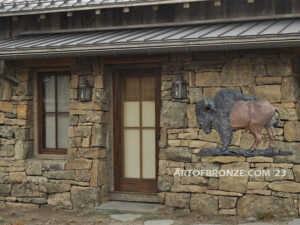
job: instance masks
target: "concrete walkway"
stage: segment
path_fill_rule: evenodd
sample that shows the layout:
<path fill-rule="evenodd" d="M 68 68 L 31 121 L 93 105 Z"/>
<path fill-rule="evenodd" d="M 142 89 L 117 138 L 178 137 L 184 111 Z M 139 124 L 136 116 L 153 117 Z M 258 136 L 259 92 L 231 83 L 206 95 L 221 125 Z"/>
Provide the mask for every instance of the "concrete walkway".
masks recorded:
<path fill-rule="evenodd" d="M 107 213 L 104 214 L 108 215 L 114 221 L 118 222 L 122 222 L 127 225 L 127 224 L 142 225 L 226 225 L 231 225 L 231 220 L 227 221 L 219 220 L 218 223 L 209 222 L 205 223 L 195 223 L 195 221 L 202 221 L 197 219 L 190 223 L 188 222 L 189 214 L 183 213 L 180 217 L 176 218 L 177 213 L 176 212 L 161 213 L 168 208 L 159 204 L 145 203 L 131 202 L 109 201 L 94 209 Z M 256 218 L 246 218 L 244 222 L 232 221 L 232 224 L 237 225 L 300 225 L 300 219 L 294 219 L 289 222 L 256 222 Z"/>

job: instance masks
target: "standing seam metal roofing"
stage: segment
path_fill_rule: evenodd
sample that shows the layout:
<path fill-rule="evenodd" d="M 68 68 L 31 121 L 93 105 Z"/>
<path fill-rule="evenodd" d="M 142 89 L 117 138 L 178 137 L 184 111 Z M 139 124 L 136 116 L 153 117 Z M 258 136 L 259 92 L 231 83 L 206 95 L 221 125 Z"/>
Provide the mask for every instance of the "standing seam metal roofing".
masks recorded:
<path fill-rule="evenodd" d="M 252 22 L 240 22 L 224 23 L 205 25 L 176 26 L 172 27 L 148 28 L 121 30 L 88 32 L 48 34 L 23 35 L 13 38 L 0 41 L 0 56 L 7 55 L 30 54 L 31 51 L 37 54 L 47 54 L 53 52 L 66 52 L 70 50 L 75 51 L 85 52 L 97 50 L 100 51 L 105 50 L 110 51 L 115 50 L 121 47 L 128 50 L 136 48 L 159 48 L 189 45 L 202 45 L 214 43 L 218 46 L 239 44 L 246 40 L 249 42 L 269 43 L 279 41 L 284 43 L 300 41 L 300 19 L 290 19 L 272 20 Z"/>

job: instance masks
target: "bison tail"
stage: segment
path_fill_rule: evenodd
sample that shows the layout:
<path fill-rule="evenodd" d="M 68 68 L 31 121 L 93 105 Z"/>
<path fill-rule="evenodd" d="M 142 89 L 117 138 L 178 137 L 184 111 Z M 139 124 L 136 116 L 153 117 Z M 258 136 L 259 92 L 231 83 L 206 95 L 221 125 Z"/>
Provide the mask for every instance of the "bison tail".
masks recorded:
<path fill-rule="evenodd" d="M 278 115 L 278 118 L 276 122 L 274 122 L 274 125 L 273 123 L 274 127 L 277 127 L 280 121 L 280 113 L 278 109 L 276 108 L 275 107 L 275 111 Z"/>

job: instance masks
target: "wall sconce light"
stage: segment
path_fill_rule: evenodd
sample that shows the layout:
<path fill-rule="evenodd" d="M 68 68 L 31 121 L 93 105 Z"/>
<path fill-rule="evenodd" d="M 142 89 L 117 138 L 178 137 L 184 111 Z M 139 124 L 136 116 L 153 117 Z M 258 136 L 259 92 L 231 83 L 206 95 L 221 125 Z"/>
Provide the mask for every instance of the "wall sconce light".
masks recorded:
<path fill-rule="evenodd" d="M 183 99 L 187 97 L 187 83 L 183 78 L 183 76 L 179 76 L 178 75 L 177 80 L 174 81 L 173 88 L 173 98 L 176 99 Z"/>
<path fill-rule="evenodd" d="M 79 101 L 84 102 L 91 101 L 92 99 L 92 87 L 89 83 L 86 78 L 82 78 L 84 79 L 80 82 L 79 87 Z"/>

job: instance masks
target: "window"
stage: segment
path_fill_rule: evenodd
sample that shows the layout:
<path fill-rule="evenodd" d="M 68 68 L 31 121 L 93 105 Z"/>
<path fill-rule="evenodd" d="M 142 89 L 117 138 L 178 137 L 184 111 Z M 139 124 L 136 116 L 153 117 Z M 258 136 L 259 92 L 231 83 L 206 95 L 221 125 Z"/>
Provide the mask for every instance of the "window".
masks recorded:
<path fill-rule="evenodd" d="M 69 91 L 70 77 L 69 73 L 65 72 L 58 72 L 56 73 L 51 72 L 47 73 L 38 73 L 39 91 L 39 103 L 38 107 L 39 115 L 38 114 L 39 122 L 39 154 L 66 154 L 68 145 L 68 135 L 69 113 Z"/>

